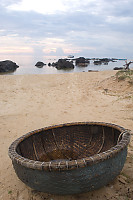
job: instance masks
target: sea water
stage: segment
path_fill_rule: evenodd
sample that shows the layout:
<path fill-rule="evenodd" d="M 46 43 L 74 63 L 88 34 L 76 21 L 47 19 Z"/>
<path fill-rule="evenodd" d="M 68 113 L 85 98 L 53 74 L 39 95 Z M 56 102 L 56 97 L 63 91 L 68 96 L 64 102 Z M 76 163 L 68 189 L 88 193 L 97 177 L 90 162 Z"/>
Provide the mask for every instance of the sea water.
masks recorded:
<path fill-rule="evenodd" d="M 124 67 L 122 66 L 126 63 L 125 62 L 124 60 L 118 60 L 117 62 L 113 62 L 111 60 L 108 64 L 94 65 L 93 60 L 90 60 L 90 65 L 89 63 L 86 67 L 76 66 L 74 68 L 74 69 L 63 70 L 59 70 L 54 67 L 50 66 L 49 68 L 48 63 L 52 63 L 58 61 L 59 58 L 68 58 L 64 56 L 45 56 L 41 57 L 41 59 L 35 57 L 31 55 L 0 55 L 0 61 L 7 60 L 11 60 L 16 63 L 19 67 L 17 70 L 11 73 L 7 73 L 11 75 L 15 75 L 34 74 L 54 74 L 67 73 L 84 72 L 88 72 L 89 70 L 100 71 L 109 70 L 113 70 L 114 67 Z M 34 65 L 39 61 L 41 61 L 45 63 L 46 65 L 43 66 L 43 68 L 39 68 Z M 133 63 L 129 66 L 132 67 L 133 67 Z M 75 66 L 75 62 L 73 63 Z"/>

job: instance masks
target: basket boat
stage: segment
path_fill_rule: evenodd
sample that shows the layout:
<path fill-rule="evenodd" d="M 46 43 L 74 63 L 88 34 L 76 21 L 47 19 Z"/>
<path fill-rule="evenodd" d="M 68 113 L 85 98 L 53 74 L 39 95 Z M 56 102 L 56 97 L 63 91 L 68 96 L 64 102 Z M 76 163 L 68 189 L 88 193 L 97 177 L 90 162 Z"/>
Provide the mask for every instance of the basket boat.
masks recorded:
<path fill-rule="evenodd" d="M 48 193 L 61 195 L 82 193 L 97 189 L 111 182 L 121 171 L 125 162 L 127 154 L 127 147 L 130 140 L 130 131 L 125 129 L 124 128 L 114 124 L 101 122 L 75 122 L 47 127 L 30 132 L 14 141 L 9 148 L 9 156 L 12 160 L 13 166 L 17 175 L 20 180 L 30 187 L 36 190 Z"/>

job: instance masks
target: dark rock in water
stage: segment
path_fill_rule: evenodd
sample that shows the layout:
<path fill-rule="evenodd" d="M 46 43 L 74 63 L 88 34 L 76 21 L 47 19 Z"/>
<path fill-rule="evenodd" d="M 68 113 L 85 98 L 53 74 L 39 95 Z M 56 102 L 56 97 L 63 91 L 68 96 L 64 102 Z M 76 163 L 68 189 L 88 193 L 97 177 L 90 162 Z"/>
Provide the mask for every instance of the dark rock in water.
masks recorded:
<path fill-rule="evenodd" d="M 100 60 L 95 60 L 94 63 L 94 65 L 101 65 L 102 63 L 102 61 Z"/>
<path fill-rule="evenodd" d="M 20 67 L 17 65 L 16 64 L 16 63 L 9 60 L 4 60 L 6 61 L 0 61 L 0 73 L 12 72 L 16 70 L 16 69 Z"/>
<path fill-rule="evenodd" d="M 58 69 L 73 69 L 74 67 L 73 63 L 68 61 L 65 59 L 59 59 L 58 62 L 54 63 L 55 67 Z M 53 64 L 52 65 L 53 67 Z"/>
<path fill-rule="evenodd" d="M 98 59 L 102 62 L 109 62 L 111 60 L 108 58 L 107 58 Z"/>
<path fill-rule="evenodd" d="M 36 67 L 41 68 L 45 65 L 47 64 L 42 63 L 44 62 L 38 61 L 35 65 Z"/>
<path fill-rule="evenodd" d="M 82 63 L 85 63 L 85 58 L 84 57 L 80 57 L 76 59 L 75 64 L 78 65 Z"/>
<path fill-rule="evenodd" d="M 113 68 L 113 70 L 121 70 L 125 68 L 122 67 L 117 67 Z"/>
<path fill-rule="evenodd" d="M 85 57 L 78 57 L 80 58 L 76 58 L 75 63 L 75 64 L 79 66 L 84 67 L 88 66 L 88 65 L 90 62 L 90 60 L 88 59 L 83 58 Z"/>
<path fill-rule="evenodd" d="M 52 66 L 55 67 L 57 66 L 57 61 L 55 64 L 53 61 Z"/>
<path fill-rule="evenodd" d="M 104 65 L 108 65 L 109 62 L 103 62 Z"/>
<path fill-rule="evenodd" d="M 88 70 L 88 72 L 98 72 L 98 70 Z"/>
<path fill-rule="evenodd" d="M 53 65 L 50 63 L 48 63 L 49 68 L 51 66 Z"/>
<path fill-rule="evenodd" d="M 78 63 L 77 66 L 83 67 L 87 67 L 88 65 L 88 63 Z"/>

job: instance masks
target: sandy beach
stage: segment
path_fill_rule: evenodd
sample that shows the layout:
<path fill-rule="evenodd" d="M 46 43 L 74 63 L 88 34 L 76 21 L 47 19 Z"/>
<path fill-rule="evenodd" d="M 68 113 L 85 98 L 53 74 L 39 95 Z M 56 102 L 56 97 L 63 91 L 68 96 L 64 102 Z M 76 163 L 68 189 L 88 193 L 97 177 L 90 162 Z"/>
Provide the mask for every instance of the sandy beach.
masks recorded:
<path fill-rule="evenodd" d="M 107 122 L 117 124 L 133 131 L 133 85 L 126 81 L 118 81 L 115 76 L 116 71 L 103 71 L 99 72 L 87 72 L 66 74 L 36 75 L 18 75 L 14 76 L 10 75 L 0 75 L 0 150 L 0 200 L 43 200 L 41 199 L 50 200 L 75 200 L 79 199 L 86 200 L 117 200 L 133 200 L 133 133 L 131 133 L 131 141 L 129 145 L 127 159 L 121 174 L 112 182 L 106 186 L 98 190 L 84 194 L 65 196 L 60 196 L 42 193 L 32 190 L 20 181 L 17 177 L 12 166 L 12 162 L 8 156 L 8 148 L 14 140 L 30 131 L 47 126 L 70 122 L 87 121 Z"/>

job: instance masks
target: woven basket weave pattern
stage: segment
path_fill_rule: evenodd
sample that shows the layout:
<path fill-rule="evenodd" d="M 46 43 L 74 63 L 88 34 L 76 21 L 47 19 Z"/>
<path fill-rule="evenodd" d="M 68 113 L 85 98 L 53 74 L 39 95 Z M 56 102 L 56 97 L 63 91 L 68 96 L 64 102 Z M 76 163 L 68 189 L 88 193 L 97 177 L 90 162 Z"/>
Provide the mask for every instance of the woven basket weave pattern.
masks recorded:
<path fill-rule="evenodd" d="M 16 160 L 16 162 L 28 167 L 35 169 L 46 170 L 63 170 L 86 166 L 99 161 L 104 160 L 108 157 L 112 156 L 123 149 L 124 147 L 128 145 L 130 138 L 130 132 L 117 125 L 97 122 L 82 122 L 78 123 L 63 124 L 56 126 L 48 127 L 31 132 L 19 138 L 10 145 L 9 150 L 9 155 L 12 160 Z M 118 144 L 117 143 L 118 138 L 121 133 L 123 133 L 123 136 Z"/>
<path fill-rule="evenodd" d="M 18 177 L 22 181 L 27 185 L 36 190 L 54 194 L 75 194 L 90 191 L 101 187 L 107 184 L 115 178 L 121 171 L 125 162 L 127 154 L 127 149 L 130 139 L 130 131 L 123 128 L 117 125 L 103 122 L 79 122 L 75 123 L 71 123 L 47 127 L 30 132 L 14 141 L 9 148 L 9 155 L 12 160 L 13 166 Z"/>

